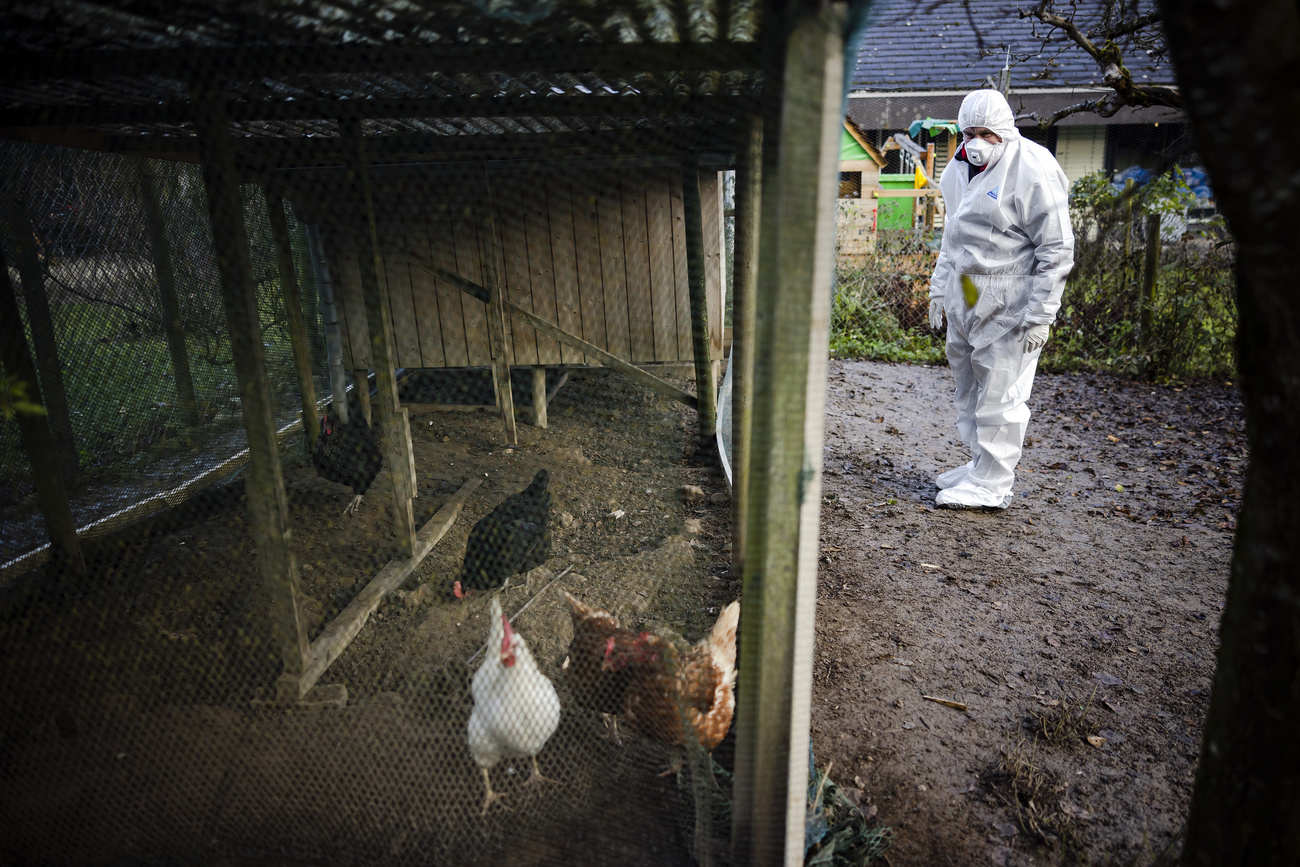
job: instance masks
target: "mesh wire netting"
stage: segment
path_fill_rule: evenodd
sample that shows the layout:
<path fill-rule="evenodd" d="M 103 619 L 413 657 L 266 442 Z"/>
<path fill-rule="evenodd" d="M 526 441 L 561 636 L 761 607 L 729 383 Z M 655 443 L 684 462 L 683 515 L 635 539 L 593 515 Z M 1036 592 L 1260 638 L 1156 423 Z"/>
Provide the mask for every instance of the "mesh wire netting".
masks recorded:
<path fill-rule="evenodd" d="M 12 49 L 123 50 L 120 65 L 87 76 L 59 67 L 15 70 L 2 84 L 7 107 L 39 104 L 92 130 L 76 142 L 0 143 L 4 207 L 0 247 L 37 380 L 23 384 L 7 369 L 0 456 L 0 863 L 726 863 L 731 835 L 739 576 L 732 575 L 727 485 L 694 408 L 697 374 L 718 376 L 723 363 L 730 226 L 722 191 L 736 145 L 735 120 L 755 113 L 754 8 L 737 7 L 726 23 L 671 13 L 563 16 L 559 36 L 594 27 L 617 51 L 583 50 L 593 68 L 571 73 L 568 49 L 481 56 L 481 40 L 514 41 L 530 23 L 511 3 L 451 16 L 464 31 L 432 67 L 421 51 L 342 55 L 323 65 L 316 50 L 407 29 L 419 47 L 441 42 L 428 20 L 394 9 L 352 16 L 365 35 L 270 6 L 238 21 L 185 4 L 123 21 L 98 6 L 5 33 Z M 38 396 L 85 569 L 65 557 L 23 411 Z M 734 39 L 738 53 L 707 69 L 659 31 L 682 26 Z M 285 50 L 221 55 L 222 46 L 303 40 Z M 646 26 L 658 41 L 640 54 L 619 48 Z M 158 65 L 133 65 L 134 51 L 153 52 Z"/>

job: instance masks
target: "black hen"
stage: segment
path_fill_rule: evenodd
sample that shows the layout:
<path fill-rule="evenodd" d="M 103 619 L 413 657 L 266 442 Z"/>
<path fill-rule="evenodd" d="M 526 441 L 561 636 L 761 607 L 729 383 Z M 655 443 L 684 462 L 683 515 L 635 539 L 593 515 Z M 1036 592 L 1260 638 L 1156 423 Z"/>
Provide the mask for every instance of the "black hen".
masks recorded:
<path fill-rule="evenodd" d="M 346 485 L 353 489 L 355 496 L 344 511 L 344 516 L 355 513 L 365 493 L 376 477 L 383 463 L 376 430 L 371 427 L 360 413 L 352 414 L 349 422 L 344 426 L 330 409 L 321 421 L 321 430 L 313 450 L 312 462 L 319 475 L 327 480 Z"/>
<path fill-rule="evenodd" d="M 502 585 L 510 576 L 532 570 L 543 563 L 550 555 L 552 539 L 550 524 L 551 495 L 547 489 L 550 473 L 542 468 L 526 489 L 505 499 L 493 511 L 477 522 L 470 532 L 460 578 L 455 582 L 454 591 L 458 599 L 471 590 L 485 590 Z"/>

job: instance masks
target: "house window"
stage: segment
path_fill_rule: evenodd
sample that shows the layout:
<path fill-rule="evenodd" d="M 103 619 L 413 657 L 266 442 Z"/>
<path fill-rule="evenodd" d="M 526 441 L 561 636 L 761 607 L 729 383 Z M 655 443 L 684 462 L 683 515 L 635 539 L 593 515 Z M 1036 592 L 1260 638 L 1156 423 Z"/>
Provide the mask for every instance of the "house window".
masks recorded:
<path fill-rule="evenodd" d="M 861 198 L 861 172 L 840 172 L 839 194 L 838 198 Z"/>

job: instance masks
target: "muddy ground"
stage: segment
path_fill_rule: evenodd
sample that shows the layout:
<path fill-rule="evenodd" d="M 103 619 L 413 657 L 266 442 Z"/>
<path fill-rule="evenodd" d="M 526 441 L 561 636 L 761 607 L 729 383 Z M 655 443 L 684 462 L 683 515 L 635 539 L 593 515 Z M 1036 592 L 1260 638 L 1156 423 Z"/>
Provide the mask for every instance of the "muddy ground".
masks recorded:
<path fill-rule="evenodd" d="M 699 638 L 740 586 L 729 572 L 730 512 L 723 502 L 682 502 L 682 485 L 721 495 L 726 483 L 692 457 L 695 414 L 612 373 L 573 376 L 554 401 L 547 431 L 521 424 L 519 445 L 505 450 L 499 419 L 486 412 L 414 416 L 420 524 L 471 476 L 483 480 L 454 527 L 320 680 L 347 703 L 285 710 L 266 703 L 279 670 L 239 483 L 221 489 L 91 548 L 92 579 L 79 583 L 36 572 L 0 590 L 0 863 L 281 865 L 362 863 L 687 864 L 693 818 L 685 785 L 660 774 L 671 757 L 661 745 L 625 731 L 617 743 L 600 717 L 572 706 L 565 659 L 571 627 L 557 587 L 611 610 L 626 624 Z M 1207 697 L 1245 449 L 1238 403 L 1229 385 L 1160 388 L 1089 376 L 1040 376 L 1032 403 L 1035 413 L 1015 504 L 1001 515 L 933 511 L 933 475 L 966 460 L 952 444 L 946 369 L 832 362 L 812 734 L 818 762 L 895 836 L 890 864 L 1060 864 L 1083 854 L 1097 863 L 1149 863 L 1176 841 L 1185 815 Z M 448 598 L 470 526 L 544 467 L 551 471 L 556 538 L 550 562 L 504 590 L 504 606 L 527 641 L 567 710 L 538 764 L 556 783 L 526 788 L 526 764 L 504 761 L 492 775 L 508 806 L 481 816 L 482 781 L 464 745 L 472 656 L 485 637 L 487 597 Z M 385 477 L 376 480 L 357 517 L 339 518 L 351 491 L 321 480 L 300 455 L 282 455 L 309 637 L 314 637 L 392 556 Z M 966 705 L 965 712 L 921 698 L 923 694 Z M 715 754 L 726 771 L 730 739 Z"/>
<path fill-rule="evenodd" d="M 1239 399 L 1230 383 L 1162 388 L 1092 375 L 1039 375 L 1030 404 L 1034 412 L 1012 506 L 1002 514 L 934 510 L 934 476 L 965 461 L 951 425 L 951 378 L 948 369 L 833 361 L 830 374 L 812 732 L 819 765 L 834 760 L 833 776 L 881 823 L 894 829 L 893 865 L 1172 863 L 1184 829 L 1210 687 L 1247 448 Z M 964 705 L 963 710 L 929 700 L 925 695 Z"/>

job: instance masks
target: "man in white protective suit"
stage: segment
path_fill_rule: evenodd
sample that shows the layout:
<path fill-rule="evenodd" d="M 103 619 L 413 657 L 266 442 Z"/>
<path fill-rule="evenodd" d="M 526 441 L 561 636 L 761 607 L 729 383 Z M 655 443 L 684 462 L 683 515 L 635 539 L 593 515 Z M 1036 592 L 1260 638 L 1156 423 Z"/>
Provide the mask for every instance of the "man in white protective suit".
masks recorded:
<path fill-rule="evenodd" d="M 979 90 L 966 95 L 957 118 L 965 142 L 943 172 L 939 183 L 946 210 L 941 252 L 931 278 L 929 319 L 939 329 L 947 315 L 946 353 L 956 382 L 957 431 L 972 456 L 968 463 L 938 476 L 937 506 L 1005 509 L 1011 500 L 1014 477 L 1030 415 L 1027 405 L 1040 353 L 1048 338 L 1073 261 L 1074 240 L 1068 212 L 1068 180 L 1048 150 L 1019 136 L 1008 101 L 996 90 Z"/>

